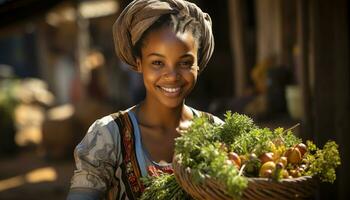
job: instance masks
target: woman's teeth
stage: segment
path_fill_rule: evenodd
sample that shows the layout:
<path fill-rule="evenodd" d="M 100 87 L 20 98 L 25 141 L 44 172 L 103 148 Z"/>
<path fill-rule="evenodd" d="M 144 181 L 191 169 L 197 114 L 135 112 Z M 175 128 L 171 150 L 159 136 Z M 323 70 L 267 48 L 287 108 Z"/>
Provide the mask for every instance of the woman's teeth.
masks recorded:
<path fill-rule="evenodd" d="M 180 89 L 180 87 L 173 88 L 161 87 L 161 88 L 167 92 L 171 93 L 175 93 L 179 91 Z"/>

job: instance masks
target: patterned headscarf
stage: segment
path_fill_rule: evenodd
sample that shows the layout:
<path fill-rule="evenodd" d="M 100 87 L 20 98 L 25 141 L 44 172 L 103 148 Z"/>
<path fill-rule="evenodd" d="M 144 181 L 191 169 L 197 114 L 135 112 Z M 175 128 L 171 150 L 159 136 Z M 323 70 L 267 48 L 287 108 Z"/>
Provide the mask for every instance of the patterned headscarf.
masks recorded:
<path fill-rule="evenodd" d="M 201 72 L 204 69 L 213 53 L 214 47 L 214 40 L 212 32 L 212 24 L 210 16 L 202 11 L 198 6 L 193 3 L 188 2 L 184 0 L 134 0 L 124 9 L 113 26 L 113 34 L 116 52 L 120 59 L 131 66 L 136 70 L 136 59 L 133 53 L 133 48 L 144 32 L 160 17 L 167 14 L 174 14 L 180 16 L 190 16 L 199 22 L 202 35 L 200 39 L 201 49 L 201 53 L 198 64 Z"/>

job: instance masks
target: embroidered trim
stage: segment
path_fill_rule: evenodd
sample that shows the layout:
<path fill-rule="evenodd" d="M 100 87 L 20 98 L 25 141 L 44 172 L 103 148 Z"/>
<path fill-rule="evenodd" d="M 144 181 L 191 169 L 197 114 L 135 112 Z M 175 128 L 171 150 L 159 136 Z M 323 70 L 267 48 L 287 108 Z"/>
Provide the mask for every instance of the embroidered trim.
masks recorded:
<path fill-rule="evenodd" d="M 138 164 L 136 154 L 135 147 L 135 143 L 134 132 L 133 127 L 127 112 L 123 111 L 124 112 L 118 112 L 117 114 L 113 115 L 116 123 L 117 123 L 120 130 L 121 142 L 121 147 L 123 159 L 123 163 L 121 165 L 123 177 L 123 182 L 125 183 L 128 196 L 130 198 L 136 199 L 136 198 L 140 197 L 145 188 L 140 179 L 142 175 Z"/>

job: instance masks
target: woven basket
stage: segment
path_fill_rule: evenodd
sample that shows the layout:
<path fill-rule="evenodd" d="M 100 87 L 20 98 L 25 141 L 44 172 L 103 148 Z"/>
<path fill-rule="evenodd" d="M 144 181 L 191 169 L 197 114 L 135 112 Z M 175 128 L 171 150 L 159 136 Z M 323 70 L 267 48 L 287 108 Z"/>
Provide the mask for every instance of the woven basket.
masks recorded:
<path fill-rule="evenodd" d="M 317 181 L 313 178 L 309 176 L 303 176 L 303 177 L 288 179 L 284 179 L 279 182 L 275 181 L 265 178 L 248 178 L 248 187 L 244 190 L 243 194 L 242 199 L 249 200 L 257 200 L 274 199 L 278 200 L 303 199 L 310 199 L 313 195 L 314 192 L 317 187 Z M 205 180 L 202 184 L 196 184 L 192 181 L 191 170 L 182 166 L 174 156 L 173 165 L 174 173 L 177 180 L 184 190 L 194 198 L 198 200 L 230 200 L 235 199 L 227 194 L 224 186 L 218 182 L 213 179 L 207 178 Z"/>

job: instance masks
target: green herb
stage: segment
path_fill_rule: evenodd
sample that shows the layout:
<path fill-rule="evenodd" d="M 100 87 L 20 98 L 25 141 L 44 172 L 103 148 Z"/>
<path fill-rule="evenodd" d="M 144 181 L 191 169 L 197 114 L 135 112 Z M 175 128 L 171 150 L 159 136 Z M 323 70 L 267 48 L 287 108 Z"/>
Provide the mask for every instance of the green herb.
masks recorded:
<path fill-rule="evenodd" d="M 310 141 L 306 142 L 310 151 L 311 148 L 311 150 L 316 151 L 314 155 L 310 153 L 306 155 L 306 160 L 309 164 L 309 168 L 305 173 L 305 175 L 316 176 L 320 177 L 320 181 L 333 183 L 336 179 L 336 175 L 335 168 L 341 164 L 338 148 L 338 145 L 333 141 L 329 141 L 324 145 L 323 149 L 319 149 Z"/>
<path fill-rule="evenodd" d="M 227 187 L 227 192 L 233 196 L 241 196 L 243 189 L 247 187 L 247 180 L 239 174 L 238 170 L 232 163 L 228 162 L 227 153 L 223 147 L 224 142 L 220 141 L 222 138 L 227 136 L 226 141 L 234 138 L 227 133 L 222 134 L 222 130 L 229 130 L 229 126 L 233 127 L 235 126 L 237 131 L 247 131 L 246 126 L 236 126 L 232 123 L 229 125 L 221 127 L 221 126 L 209 123 L 207 118 L 203 117 L 193 119 L 193 123 L 186 133 L 176 139 L 175 154 L 179 156 L 179 161 L 183 166 L 191 168 L 193 179 L 195 182 L 199 183 L 203 181 L 206 175 L 217 180 Z M 227 114 L 228 118 L 233 115 Z"/>
<path fill-rule="evenodd" d="M 227 145 L 231 145 L 233 143 L 237 140 L 237 137 L 244 135 L 257 128 L 254 124 L 252 119 L 245 115 L 240 114 L 236 113 L 232 114 L 229 110 L 225 115 L 225 122 L 221 128 L 219 133 L 221 141 Z"/>
<path fill-rule="evenodd" d="M 302 141 L 292 133 L 292 128 L 286 130 L 279 128 L 272 130 L 256 126 L 251 118 L 235 113 L 227 112 L 225 116 L 225 123 L 222 125 L 210 123 L 206 117 L 199 117 L 194 119 L 190 128 L 175 140 L 175 154 L 180 164 L 184 167 L 190 168 L 193 181 L 197 184 L 201 184 L 207 178 L 214 179 L 223 185 L 228 193 L 231 197 L 239 198 L 248 185 L 248 181 L 247 177 L 258 177 L 262 164 L 259 158 L 260 155 L 270 152 L 275 156 L 275 160 L 281 158 L 289 150 L 295 148 Z M 307 150 L 302 161 L 299 154 L 300 163 L 289 163 L 284 168 L 303 175 L 318 176 L 321 181 L 333 182 L 336 177 L 335 168 L 340 165 L 340 160 L 337 143 L 328 141 L 322 149 L 318 149 L 312 142 L 307 141 Z M 183 199 L 190 198 L 181 188 L 173 175 L 163 174 L 146 182 L 148 187 L 141 199 Z M 233 163 L 228 156 L 233 152 L 238 154 L 243 161 L 240 170 Z M 273 171 L 272 178 L 278 181 L 282 179 L 283 165 L 277 163 L 277 170 Z M 305 164 L 303 171 L 299 171 L 302 167 L 298 164 Z"/>
<path fill-rule="evenodd" d="M 273 131 L 267 128 L 255 128 L 236 137 L 236 139 L 231 145 L 231 150 L 241 155 L 245 155 L 247 154 L 254 153 L 259 156 L 263 153 L 267 152 L 271 152 L 282 151 L 286 148 L 293 146 L 301 142 L 301 140 L 294 135 L 291 131 L 284 132 L 284 128 L 278 128 Z"/>
<path fill-rule="evenodd" d="M 175 178 L 174 174 L 160 173 L 161 174 L 159 176 L 151 177 L 147 177 L 142 179 L 143 182 L 147 188 L 146 188 L 141 197 L 140 200 L 188 200 L 192 199 L 182 188 L 177 182 Z"/>
<path fill-rule="evenodd" d="M 200 156 L 200 154 L 202 147 L 211 144 L 219 139 L 218 132 L 219 127 L 213 124 L 209 123 L 208 118 L 204 117 L 199 117 L 194 119 L 192 124 L 190 128 L 180 137 L 176 139 L 175 152 L 176 154 L 180 154 L 184 155 L 182 159 L 183 164 L 191 168 L 196 166 L 200 163 L 205 163 L 203 156 Z"/>

